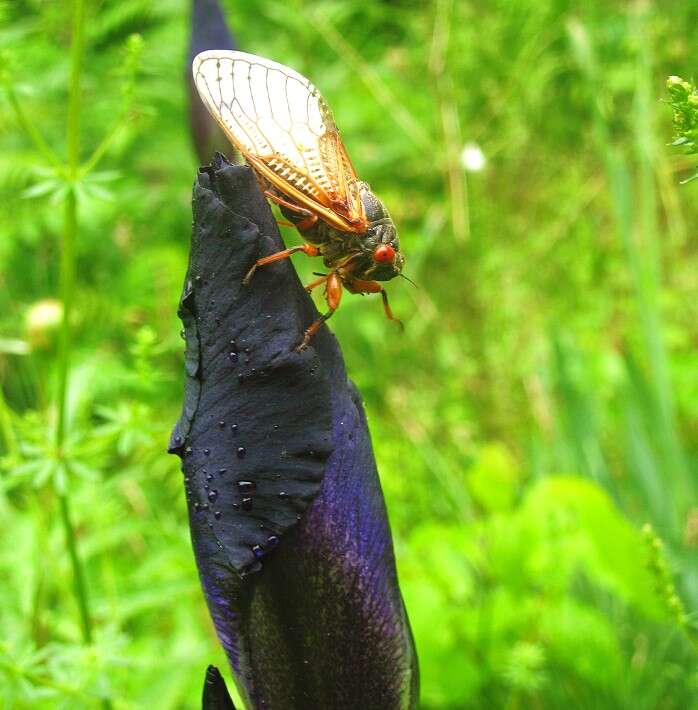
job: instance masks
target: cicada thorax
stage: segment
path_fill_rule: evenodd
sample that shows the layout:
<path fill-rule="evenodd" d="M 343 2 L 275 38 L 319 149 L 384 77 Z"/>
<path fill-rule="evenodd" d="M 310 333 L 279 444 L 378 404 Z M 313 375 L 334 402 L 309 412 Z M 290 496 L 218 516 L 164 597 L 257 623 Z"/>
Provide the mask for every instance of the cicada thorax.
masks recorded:
<path fill-rule="evenodd" d="M 399 251 L 399 241 L 396 228 L 385 206 L 375 195 L 366 183 L 360 182 L 359 187 L 360 196 L 366 211 L 367 227 L 365 231 L 357 232 L 340 230 L 321 219 L 312 220 L 304 213 L 280 204 L 281 213 L 292 222 L 305 240 L 318 247 L 326 268 L 333 270 L 341 270 L 343 274 L 362 279 L 389 280 L 399 274 L 404 260 Z M 392 264 L 377 263 L 374 259 L 375 250 L 382 245 L 389 245 L 398 256 Z"/>

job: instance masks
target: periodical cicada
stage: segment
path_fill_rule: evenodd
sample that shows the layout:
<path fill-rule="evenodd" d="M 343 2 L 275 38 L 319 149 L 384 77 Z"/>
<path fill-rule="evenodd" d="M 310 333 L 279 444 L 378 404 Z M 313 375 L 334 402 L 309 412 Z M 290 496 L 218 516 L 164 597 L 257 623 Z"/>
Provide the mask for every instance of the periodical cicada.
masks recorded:
<path fill-rule="evenodd" d="M 254 171 L 264 193 L 298 229 L 306 243 L 257 259 L 243 280 L 247 284 L 257 268 L 299 252 L 322 257 L 329 272 L 306 286 L 308 292 L 324 283 L 328 310 L 307 328 L 298 349 L 303 349 L 320 327 L 338 308 L 344 287 L 351 293 L 381 293 L 386 317 L 397 321 L 390 308 L 386 292 L 380 283 L 400 275 L 405 259 L 400 251 L 397 231 L 388 211 L 366 183 L 358 179 L 327 104 L 313 84 L 291 68 L 261 57 L 237 51 L 210 50 L 198 54 L 193 61 L 194 82 L 205 106 Z"/>

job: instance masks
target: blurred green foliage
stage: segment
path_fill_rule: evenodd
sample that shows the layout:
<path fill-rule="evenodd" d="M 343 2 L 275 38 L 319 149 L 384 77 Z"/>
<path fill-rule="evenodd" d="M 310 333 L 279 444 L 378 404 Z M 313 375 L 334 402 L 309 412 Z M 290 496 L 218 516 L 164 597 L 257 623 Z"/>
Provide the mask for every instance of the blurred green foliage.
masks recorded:
<path fill-rule="evenodd" d="M 316 2 L 224 3 L 243 48 L 292 65 L 317 83 L 332 106 L 357 169 L 391 208 L 408 256 L 406 273 L 420 285 L 391 284 L 391 300 L 408 327 L 402 338 L 384 319 L 376 299 L 347 298 L 332 324 L 343 345 L 350 373 L 364 394 L 394 531 L 401 579 L 422 666 L 423 707 L 430 710 L 478 708 L 698 708 L 696 612 L 698 608 L 698 303 L 696 283 L 698 204 L 695 185 L 678 186 L 695 171 L 695 158 L 671 150 L 673 108 L 676 138 L 695 142 L 694 88 L 665 77 L 694 74 L 698 65 L 698 7 L 680 0 L 626 2 L 551 0 Z M 65 125 L 70 87 L 71 13 L 67 3 L 0 1 L 1 74 L 5 91 L 0 104 L 0 477 L 1 705 L 13 708 L 196 708 L 206 663 L 225 665 L 204 606 L 190 549 L 178 462 L 163 451 L 180 407 L 183 350 L 175 310 L 187 258 L 191 184 L 196 166 L 188 132 L 184 80 L 189 8 L 183 0 L 88 0 L 77 157 L 90 169 L 68 178 L 58 165 L 71 164 Z M 60 366 L 59 252 L 65 240 L 65 204 L 74 196 L 77 219 L 71 373 L 62 446 L 55 445 Z M 85 644 L 60 502 L 69 500 L 80 563 L 84 569 L 92 642 Z M 26 134 L 36 129 L 47 141 L 42 150 Z M 305 276 L 314 266 L 297 261 Z"/>
<path fill-rule="evenodd" d="M 667 87 L 673 112 L 675 139 L 672 145 L 681 147 L 690 155 L 698 153 L 698 89 L 690 83 L 676 76 L 670 76 L 667 82 Z M 684 182 L 688 182 L 698 177 L 697 173 Z"/>

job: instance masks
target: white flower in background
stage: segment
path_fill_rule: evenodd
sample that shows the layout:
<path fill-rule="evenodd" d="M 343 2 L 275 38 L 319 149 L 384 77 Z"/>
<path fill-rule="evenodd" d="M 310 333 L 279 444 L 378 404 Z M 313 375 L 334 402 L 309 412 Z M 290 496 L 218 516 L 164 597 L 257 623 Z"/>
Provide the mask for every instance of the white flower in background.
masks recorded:
<path fill-rule="evenodd" d="M 39 348 L 48 347 L 61 325 L 63 314 L 63 307 L 61 302 L 55 299 L 43 299 L 30 306 L 25 317 L 25 321 L 27 337 L 32 347 Z"/>
<path fill-rule="evenodd" d="M 481 172 L 486 166 L 487 160 L 482 150 L 479 145 L 473 142 L 465 144 L 461 154 L 461 163 L 464 169 L 468 172 Z"/>

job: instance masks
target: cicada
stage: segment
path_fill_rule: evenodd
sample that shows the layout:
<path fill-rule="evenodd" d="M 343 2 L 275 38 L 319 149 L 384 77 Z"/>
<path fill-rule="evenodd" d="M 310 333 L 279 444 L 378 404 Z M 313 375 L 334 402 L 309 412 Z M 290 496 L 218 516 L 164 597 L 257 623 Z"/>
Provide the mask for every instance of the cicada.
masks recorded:
<path fill-rule="evenodd" d="M 380 283 L 400 275 L 404 263 L 396 228 L 387 209 L 366 183 L 358 179 L 327 103 L 310 81 L 289 67 L 261 57 L 237 51 L 212 50 L 199 53 L 192 63 L 194 82 L 205 106 L 253 170 L 266 197 L 278 205 L 282 213 L 298 230 L 306 243 L 258 259 L 248 271 L 243 283 L 248 283 L 258 267 L 286 258 L 297 252 L 322 257 L 327 271 L 305 287 L 308 292 L 324 284 L 328 310 L 306 329 L 299 349 L 303 349 L 320 327 L 339 307 L 343 289 L 358 294 L 381 293 L 386 317 L 399 322 L 391 310 L 385 290 Z"/>

